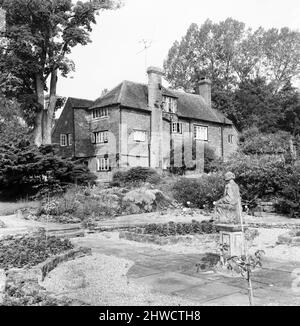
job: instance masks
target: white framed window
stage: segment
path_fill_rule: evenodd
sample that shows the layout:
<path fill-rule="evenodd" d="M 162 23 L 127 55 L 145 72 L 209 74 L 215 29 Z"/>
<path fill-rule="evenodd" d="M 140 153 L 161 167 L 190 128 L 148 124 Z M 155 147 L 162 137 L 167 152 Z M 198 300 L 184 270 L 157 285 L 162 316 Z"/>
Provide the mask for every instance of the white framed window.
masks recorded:
<path fill-rule="evenodd" d="M 93 119 L 104 117 L 108 117 L 108 108 L 96 108 L 92 110 Z"/>
<path fill-rule="evenodd" d="M 200 140 L 207 141 L 208 139 L 208 128 L 207 126 L 195 125 L 194 128 L 194 138 L 198 140 Z"/>
<path fill-rule="evenodd" d="M 182 134 L 182 123 L 181 123 L 176 122 L 172 123 L 172 133 L 177 133 Z"/>
<path fill-rule="evenodd" d="M 72 134 L 60 134 L 60 146 L 62 146 L 63 147 L 72 145 Z"/>
<path fill-rule="evenodd" d="M 134 130 L 133 133 L 133 137 L 134 141 L 139 142 L 145 142 L 146 140 L 146 131 L 140 130 Z"/>
<path fill-rule="evenodd" d="M 176 98 L 169 97 L 167 96 L 163 96 L 163 108 L 165 112 L 176 113 L 177 109 L 177 102 Z"/>
<path fill-rule="evenodd" d="M 110 170 L 110 165 L 109 158 L 104 158 L 105 157 L 101 158 L 97 158 L 97 171 L 106 171 Z"/>
<path fill-rule="evenodd" d="M 231 143 L 232 145 L 233 141 L 233 137 L 235 137 L 231 134 L 229 134 L 228 137 L 228 143 Z"/>
<path fill-rule="evenodd" d="M 93 132 L 91 136 L 92 138 L 92 143 L 96 144 L 101 143 L 107 143 L 108 141 L 108 131 L 96 131 L 98 132 Z"/>

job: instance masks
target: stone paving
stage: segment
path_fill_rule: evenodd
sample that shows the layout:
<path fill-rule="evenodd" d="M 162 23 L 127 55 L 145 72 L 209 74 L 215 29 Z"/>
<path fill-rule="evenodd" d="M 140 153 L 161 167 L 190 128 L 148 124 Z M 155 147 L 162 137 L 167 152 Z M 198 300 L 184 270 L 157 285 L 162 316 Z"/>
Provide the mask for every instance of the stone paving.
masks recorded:
<path fill-rule="evenodd" d="M 150 285 L 154 291 L 189 299 L 201 305 L 248 305 L 247 284 L 245 280 L 240 278 L 230 278 L 219 274 L 206 272 L 197 272 L 195 264 L 199 262 L 203 256 L 199 254 L 182 254 L 165 251 L 162 246 L 160 250 L 153 249 L 146 245 L 142 246 L 109 239 L 97 238 L 97 234 L 72 240 L 79 245 L 91 247 L 93 252 L 125 258 L 134 261 L 135 265 L 130 269 L 127 276 L 131 282 L 140 282 Z M 300 305 L 300 263 L 294 263 L 287 261 L 270 260 L 266 259 L 261 270 L 255 272 L 253 276 L 254 301 L 255 305 Z M 49 230 L 58 230 L 78 227 L 78 225 L 64 225 L 24 220 L 14 215 L 1 217 L 8 227 L 0 230 L 0 235 L 12 234 L 34 230 L 38 227 L 45 227 Z M 104 221 L 100 224 L 116 226 L 144 224 L 150 222 L 162 223 L 170 220 L 170 215 L 150 214 L 143 215 L 124 216 L 111 220 Z M 187 221 L 187 216 L 180 216 L 172 220 L 182 220 Z M 204 219 L 209 217 L 200 216 L 196 218 L 192 215 L 190 219 Z M 275 217 L 271 221 L 281 222 L 281 218 Z M 298 277 L 291 272 L 298 268 Z"/>
<path fill-rule="evenodd" d="M 200 305 L 249 305 L 247 291 L 247 282 L 240 277 L 230 277 L 215 273 L 210 271 L 206 272 L 197 272 L 196 264 L 200 261 L 204 254 L 185 254 L 187 255 L 165 251 L 162 246 L 161 249 L 153 249 L 146 246 L 137 246 L 129 242 L 125 243 L 121 241 L 99 238 L 96 234 L 81 238 L 77 238 L 73 240 L 76 244 L 91 247 L 93 252 L 125 258 L 136 262 L 127 273 L 129 281 L 134 282 L 139 282 L 150 285 L 153 291 L 164 294 L 177 296 L 197 302 Z M 296 268 L 300 268 L 300 263 L 281 262 L 265 259 L 263 263 L 263 268 L 253 273 L 253 281 L 254 305 L 300 305 L 300 287 L 293 290 L 292 285 L 293 282 L 292 273 Z"/>

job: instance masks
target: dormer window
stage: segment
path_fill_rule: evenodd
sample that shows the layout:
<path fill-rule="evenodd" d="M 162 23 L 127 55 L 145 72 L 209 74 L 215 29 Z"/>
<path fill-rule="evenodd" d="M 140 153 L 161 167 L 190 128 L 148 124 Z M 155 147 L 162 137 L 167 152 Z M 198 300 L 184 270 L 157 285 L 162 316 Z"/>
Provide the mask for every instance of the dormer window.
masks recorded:
<path fill-rule="evenodd" d="M 178 99 L 167 96 L 163 96 L 163 108 L 165 112 L 174 113 L 176 113 L 177 109 L 177 100 Z"/>
<path fill-rule="evenodd" d="M 107 117 L 108 115 L 108 108 L 96 108 L 92 110 L 93 119 L 104 117 Z"/>

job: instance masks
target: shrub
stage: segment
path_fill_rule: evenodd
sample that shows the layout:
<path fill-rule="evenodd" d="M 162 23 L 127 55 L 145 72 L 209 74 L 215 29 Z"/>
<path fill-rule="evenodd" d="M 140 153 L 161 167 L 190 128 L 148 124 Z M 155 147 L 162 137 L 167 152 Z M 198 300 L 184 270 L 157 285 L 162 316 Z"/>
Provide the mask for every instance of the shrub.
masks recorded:
<path fill-rule="evenodd" d="M 223 172 L 227 171 L 231 171 L 235 174 L 237 183 L 240 187 L 241 195 L 244 200 L 251 201 L 257 198 L 267 200 L 271 200 L 275 198 L 281 190 L 284 183 L 293 170 L 293 166 L 287 164 L 280 158 L 276 156 L 265 156 L 237 154 L 230 158 L 232 159 L 223 165 Z"/>
<path fill-rule="evenodd" d="M 192 207 L 205 208 L 209 209 L 213 208 L 213 202 L 220 198 L 223 194 L 224 190 L 224 181 L 222 176 L 218 174 L 213 174 L 209 175 L 204 175 L 197 179 L 191 179 L 183 178 L 176 182 L 173 187 L 173 192 L 174 198 L 185 206 L 187 206 L 187 202 L 190 202 Z"/>
<path fill-rule="evenodd" d="M 67 190 L 65 194 L 49 199 L 44 199 L 41 206 L 38 211 L 38 219 L 44 218 L 46 214 L 48 220 L 65 223 L 83 222 L 87 219 L 100 220 L 104 218 L 125 214 L 132 214 L 149 212 L 169 207 L 173 202 L 158 189 L 139 188 L 128 191 L 126 188 L 105 188 L 96 186 L 90 187 L 81 187 L 77 186 Z"/>
<path fill-rule="evenodd" d="M 208 146 L 205 146 L 204 151 L 204 171 L 205 173 L 216 172 L 219 168 L 220 164 L 222 163 L 222 159 L 216 156 L 215 151 L 215 150 Z"/>
<path fill-rule="evenodd" d="M 140 188 L 129 191 L 124 197 L 123 200 L 123 208 L 126 213 L 147 212 L 155 211 L 155 210 L 169 207 L 172 204 L 170 199 L 163 194 L 160 190 L 154 189 Z"/>
<path fill-rule="evenodd" d="M 113 216 L 121 214 L 122 210 L 121 205 L 122 198 L 124 195 L 121 190 L 117 188 L 101 189 L 98 187 L 78 187 L 69 188 L 62 196 L 51 198 L 50 200 L 44 199 L 38 213 L 39 217 L 44 214 L 49 215 L 53 221 L 62 222 L 70 222 L 68 223 L 77 222 L 92 217 L 96 220 L 100 218 Z M 64 217 L 71 217 L 68 219 L 62 218 Z"/>
<path fill-rule="evenodd" d="M 5 199 L 25 196 L 34 197 L 36 196 L 41 197 L 45 195 L 51 195 L 54 193 L 62 193 L 69 184 L 80 184 L 85 185 L 94 182 L 96 178 L 81 161 L 75 161 L 69 158 L 64 159 L 57 156 L 56 146 L 49 145 L 37 147 L 25 139 L 13 144 L 0 144 L 0 196 Z"/>
<path fill-rule="evenodd" d="M 118 171 L 114 173 L 112 183 L 114 185 L 124 186 L 125 185 L 137 185 L 144 182 L 148 182 L 152 184 L 156 184 L 160 182 L 160 177 L 156 171 L 150 168 L 144 167 L 134 167 L 130 169 L 125 171 Z"/>
<path fill-rule="evenodd" d="M 281 213 L 288 214 L 293 218 L 300 218 L 300 167 L 295 167 L 291 174 L 288 175 L 283 184 L 281 190 L 278 194 L 279 198 L 275 206 L 276 210 Z"/>
<path fill-rule="evenodd" d="M 290 133 L 283 131 L 278 131 L 275 133 L 262 133 L 255 127 L 249 129 L 244 131 L 240 138 L 240 148 L 241 152 L 247 155 L 277 155 L 281 154 L 285 156 L 290 156 L 290 147 L 289 142 L 291 137 Z"/>

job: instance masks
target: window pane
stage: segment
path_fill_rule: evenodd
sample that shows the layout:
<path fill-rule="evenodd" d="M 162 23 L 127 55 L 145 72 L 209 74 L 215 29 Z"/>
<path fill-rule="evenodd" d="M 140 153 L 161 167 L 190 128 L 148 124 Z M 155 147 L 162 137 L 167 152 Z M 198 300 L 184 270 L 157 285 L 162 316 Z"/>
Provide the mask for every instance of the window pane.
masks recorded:
<path fill-rule="evenodd" d="M 66 134 L 60 134 L 60 145 L 62 146 L 66 146 L 67 144 L 66 136 L 67 138 Z"/>
<path fill-rule="evenodd" d="M 202 140 L 206 140 L 208 139 L 207 134 L 208 128 L 205 126 L 195 126 L 195 127 L 194 131 L 195 129 L 194 135 L 196 139 Z"/>

